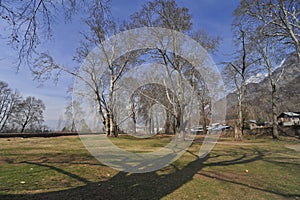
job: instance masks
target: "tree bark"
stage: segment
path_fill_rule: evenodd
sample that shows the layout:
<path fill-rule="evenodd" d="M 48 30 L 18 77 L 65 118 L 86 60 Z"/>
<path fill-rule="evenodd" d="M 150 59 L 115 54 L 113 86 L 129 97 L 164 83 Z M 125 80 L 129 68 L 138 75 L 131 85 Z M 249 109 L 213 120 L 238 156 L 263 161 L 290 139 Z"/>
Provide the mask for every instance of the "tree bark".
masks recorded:
<path fill-rule="evenodd" d="M 170 132 L 170 115 L 167 109 L 166 111 L 166 116 L 164 128 L 165 129 L 164 133 L 165 131 L 165 134 L 169 134 Z"/>
<path fill-rule="evenodd" d="M 200 124 L 202 124 L 203 130 L 203 134 L 206 135 L 207 133 L 207 123 L 205 111 L 205 105 L 203 101 L 202 101 L 200 106 L 201 108 L 200 107 L 201 111 Z"/>
<path fill-rule="evenodd" d="M 111 135 L 110 128 L 110 119 L 109 121 L 110 117 L 108 112 L 106 115 L 105 124 L 105 130 L 106 136 L 110 136 Z"/>
<path fill-rule="evenodd" d="M 236 121 L 234 132 L 235 137 L 235 141 L 242 141 L 242 136 L 241 132 L 242 126 L 239 121 L 237 123 Z"/>
<path fill-rule="evenodd" d="M 109 118 L 110 122 L 110 132 L 111 136 L 118 137 L 118 134 L 117 127 L 116 123 L 114 119 L 114 116 L 111 112 L 110 116 L 110 120 Z"/>
<path fill-rule="evenodd" d="M 25 123 L 24 126 L 23 124 L 20 132 L 23 133 L 25 129 L 26 125 Z"/>
<path fill-rule="evenodd" d="M 276 85 L 274 84 L 272 84 L 272 96 L 271 94 L 272 102 L 272 122 L 273 120 L 272 125 L 272 135 L 273 139 L 277 140 L 279 139 L 278 124 L 277 117 L 277 113 L 276 96 Z"/>
<path fill-rule="evenodd" d="M 235 141 L 242 141 L 243 127 L 243 117 L 242 100 L 242 95 L 244 95 L 240 92 L 239 91 L 238 98 L 238 119 L 235 125 L 235 129 L 234 133 Z"/>

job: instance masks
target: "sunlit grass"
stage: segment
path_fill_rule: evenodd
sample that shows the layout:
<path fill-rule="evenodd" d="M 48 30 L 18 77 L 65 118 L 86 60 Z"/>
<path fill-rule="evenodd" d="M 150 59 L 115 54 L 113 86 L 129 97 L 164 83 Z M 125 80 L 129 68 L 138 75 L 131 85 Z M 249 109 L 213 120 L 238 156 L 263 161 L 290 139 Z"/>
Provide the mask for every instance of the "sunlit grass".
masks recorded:
<path fill-rule="evenodd" d="M 298 140 L 288 141 L 274 141 L 269 138 L 246 138 L 243 143 L 232 142 L 232 139 L 226 139 L 222 138 L 209 155 L 201 162 L 196 157 L 201 145 L 200 139 L 194 142 L 185 154 L 178 160 L 163 169 L 144 174 L 121 173 L 102 164 L 89 154 L 83 145 L 79 137 L 73 136 L 68 137 L 46 138 L 22 138 L 0 139 L 0 194 L 41 194 L 51 191 L 64 191 L 68 193 L 77 193 L 82 196 L 81 190 L 76 188 L 87 187 L 83 190 L 89 190 L 90 187 L 95 192 L 103 193 L 107 198 L 111 195 L 119 197 L 140 199 L 148 197 L 151 199 L 155 198 L 176 199 L 279 199 L 300 196 L 300 153 L 284 147 L 288 144 L 299 144 Z M 110 138 L 113 143 L 121 148 L 135 152 L 147 152 L 156 150 L 162 147 L 171 140 L 172 136 L 158 136 L 146 139 L 138 139 L 127 136 L 123 136 L 116 138 Z M 8 199 L 15 197 L 17 200 L 20 196 L 7 196 Z M 116 192 L 112 193 L 111 186 Z"/>

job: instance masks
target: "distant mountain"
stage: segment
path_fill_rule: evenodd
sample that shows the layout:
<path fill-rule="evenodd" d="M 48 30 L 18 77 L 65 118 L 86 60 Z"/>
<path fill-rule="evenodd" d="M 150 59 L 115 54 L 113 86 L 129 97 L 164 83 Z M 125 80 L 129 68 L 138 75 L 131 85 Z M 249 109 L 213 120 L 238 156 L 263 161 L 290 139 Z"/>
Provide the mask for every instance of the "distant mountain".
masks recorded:
<path fill-rule="evenodd" d="M 246 84 L 255 83 L 259 83 L 264 80 L 264 79 L 268 77 L 268 73 L 266 72 L 262 73 L 264 72 L 260 72 L 252 76 L 246 80 Z M 273 68 L 272 71 L 273 72 L 277 69 L 281 67 L 285 61 L 285 58 L 281 63 Z"/>
<path fill-rule="evenodd" d="M 278 99 L 277 97 L 278 107 L 278 114 L 285 111 L 289 111 L 300 112 L 300 64 L 297 59 L 296 54 L 291 54 L 273 71 L 273 75 L 278 82 L 277 87 L 277 91 Z M 267 75 L 263 74 L 258 74 L 257 76 L 253 76 L 248 80 L 247 89 L 247 93 L 246 102 L 248 105 L 248 119 L 261 119 L 267 121 L 271 121 L 271 88 L 269 79 Z M 236 119 L 237 99 L 237 94 L 233 92 L 227 95 L 227 119 Z"/>

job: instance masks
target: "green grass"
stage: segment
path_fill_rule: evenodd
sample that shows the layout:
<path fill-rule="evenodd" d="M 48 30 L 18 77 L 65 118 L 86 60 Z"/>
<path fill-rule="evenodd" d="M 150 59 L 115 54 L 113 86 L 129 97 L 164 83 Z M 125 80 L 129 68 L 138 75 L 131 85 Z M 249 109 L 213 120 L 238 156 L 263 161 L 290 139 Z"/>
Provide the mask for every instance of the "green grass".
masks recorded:
<path fill-rule="evenodd" d="M 167 167 L 153 172 L 138 174 L 119 172 L 104 165 L 90 155 L 81 142 L 80 138 L 75 136 L 47 138 L 23 138 L 0 139 L 0 199 L 66 199 L 70 198 L 89 199 L 214 199 L 283 199 L 300 197 L 300 153 L 284 147 L 288 144 L 299 144 L 299 140 L 284 139 L 283 141 L 274 141 L 269 138 L 257 138 L 253 137 L 245 138 L 244 143 L 232 142 L 232 139 L 222 138 L 207 157 L 200 161 L 195 157 L 201 145 L 200 139 L 196 141 L 182 157 Z M 117 138 L 110 138 L 112 142 L 120 147 L 133 152 L 147 152 L 159 149 L 170 141 L 172 137 L 167 136 L 154 137 L 146 139 L 138 139 L 128 136 L 121 136 Z"/>

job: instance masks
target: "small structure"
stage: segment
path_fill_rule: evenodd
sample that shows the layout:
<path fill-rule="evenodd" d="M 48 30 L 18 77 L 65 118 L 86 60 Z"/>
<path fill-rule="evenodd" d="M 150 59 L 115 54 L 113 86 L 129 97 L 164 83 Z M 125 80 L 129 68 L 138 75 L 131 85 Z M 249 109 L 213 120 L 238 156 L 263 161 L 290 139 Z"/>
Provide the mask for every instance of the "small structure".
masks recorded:
<path fill-rule="evenodd" d="M 249 128 L 250 130 L 254 129 L 258 127 L 257 122 L 256 120 L 249 120 L 248 122 Z"/>
<path fill-rule="evenodd" d="M 284 112 L 280 114 L 277 118 L 279 124 L 285 126 L 300 125 L 300 113 L 296 112 Z"/>

